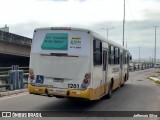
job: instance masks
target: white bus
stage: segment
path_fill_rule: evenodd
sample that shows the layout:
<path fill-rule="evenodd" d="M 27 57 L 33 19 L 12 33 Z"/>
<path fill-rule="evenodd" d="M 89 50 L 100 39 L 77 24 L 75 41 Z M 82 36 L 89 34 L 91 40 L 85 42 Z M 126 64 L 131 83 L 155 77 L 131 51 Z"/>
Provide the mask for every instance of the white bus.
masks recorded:
<path fill-rule="evenodd" d="M 49 96 L 61 97 L 78 98 L 82 98 L 90 100 L 97 100 L 105 96 L 106 97 L 110 98 L 113 90 L 123 85 L 128 80 L 129 76 L 129 61 L 130 55 L 129 51 L 125 48 L 116 43 L 101 36 L 90 30 L 77 28 L 59 27 L 52 27 L 50 28 L 43 28 L 35 29 L 31 48 L 29 77 L 28 82 L 29 82 L 28 87 L 29 93 L 34 94 L 46 94 Z"/>

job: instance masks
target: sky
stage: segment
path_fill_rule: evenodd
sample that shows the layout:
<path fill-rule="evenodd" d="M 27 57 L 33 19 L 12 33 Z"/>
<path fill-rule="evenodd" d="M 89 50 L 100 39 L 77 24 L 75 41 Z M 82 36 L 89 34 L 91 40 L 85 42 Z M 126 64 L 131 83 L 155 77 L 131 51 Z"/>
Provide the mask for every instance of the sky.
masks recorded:
<path fill-rule="evenodd" d="M 97 33 L 101 34 L 102 36 L 107 37 L 107 27 L 108 29 L 108 38 L 122 45 L 123 22 L 124 8 L 124 0 L 0 0 L 0 28 L 4 27 L 6 23 L 7 27 L 8 26 L 11 33 L 17 34 L 31 38 L 32 38 L 34 29 L 44 27 L 74 27 L 90 29 Z M 148 59 L 154 57 L 155 32 L 154 26 L 158 26 L 156 31 L 157 35 L 156 34 L 157 46 L 157 56 L 160 60 L 160 0 L 126 0 L 125 5 L 125 38 L 124 36 L 125 41 L 125 45 L 130 51 L 134 59 L 139 59 L 139 49 L 140 51 L 140 59 Z"/>

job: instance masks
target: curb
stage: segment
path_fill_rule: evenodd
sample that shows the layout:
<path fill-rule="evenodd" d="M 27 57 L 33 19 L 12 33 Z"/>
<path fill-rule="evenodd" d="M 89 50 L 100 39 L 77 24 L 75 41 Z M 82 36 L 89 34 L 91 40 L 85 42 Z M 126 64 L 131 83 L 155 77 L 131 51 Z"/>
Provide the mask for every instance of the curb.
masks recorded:
<path fill-rule="evenodd" d="M 149 79 L 154 81 L 157 82 L 155 81 L 160 81 L 160 79 L 153 77 L 148 77 Z"/>
<path fill-rule="evenodd" d="M 19 90 L 10 91 L 4 92 L 0 92 L 0 97 L 7 96 L 20 93 L 28 92 L 28 89 L 21 89 Z"/>

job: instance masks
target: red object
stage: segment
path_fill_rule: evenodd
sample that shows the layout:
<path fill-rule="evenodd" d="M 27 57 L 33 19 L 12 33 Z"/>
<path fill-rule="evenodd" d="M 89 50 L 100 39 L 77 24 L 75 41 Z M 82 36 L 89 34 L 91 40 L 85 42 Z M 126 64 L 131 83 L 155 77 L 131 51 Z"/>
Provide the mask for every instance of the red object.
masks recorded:
<path fill-rule="evenodd" d="M 86 84 L 88 84 L 89 80 L 87 79 L 85 79 L 84 82 Z"/>
<path fill-rule="evenodd" d="M 86 74 L 85 77 L 86 79 L 90 79 L 90 74 Z"/>

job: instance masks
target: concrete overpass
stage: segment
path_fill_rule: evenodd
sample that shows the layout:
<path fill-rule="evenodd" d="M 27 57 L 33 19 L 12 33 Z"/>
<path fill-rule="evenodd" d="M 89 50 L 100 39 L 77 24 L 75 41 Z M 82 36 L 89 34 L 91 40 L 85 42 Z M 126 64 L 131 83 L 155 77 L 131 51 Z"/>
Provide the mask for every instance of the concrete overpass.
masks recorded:
<path fill-rule="evenodd" d="M 32 39 L 18 35 L 14 34 L 8 32 L 0 31 L 0 66 L 9 66 L 13 64 L 17 64 L 21 66 L 25 66 L 29 64 L 30 48 L 32 40 Z"/>

